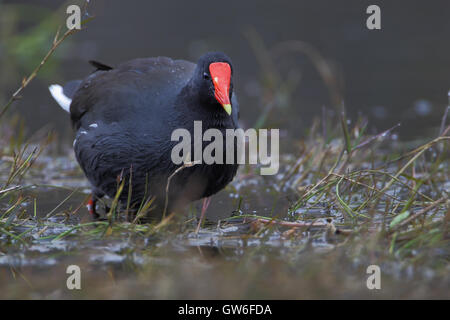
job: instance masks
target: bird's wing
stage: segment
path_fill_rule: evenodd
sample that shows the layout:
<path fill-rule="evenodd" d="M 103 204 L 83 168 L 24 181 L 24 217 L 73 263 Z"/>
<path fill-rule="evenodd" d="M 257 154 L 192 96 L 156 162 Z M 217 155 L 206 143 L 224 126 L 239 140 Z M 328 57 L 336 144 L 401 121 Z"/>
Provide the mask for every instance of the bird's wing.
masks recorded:
<path fill-rule="evenodd" d="M 107 122 L 124 121 L 128 115 L 144 108 L 148 111 L 139 114 L 158 112 L 158 107 L 164 107 L 170 99 L 174 98 L 190 79 L 195 68 L 195 64 L 184 60 L 174 60 L 164 57 L 157 57 L 132 60 L 119 65 L 116 68 L 105 70 L 108 66 L 101 64 L 96 64 L 99 70 L 91 74 L 81 83 L 72 100 L 70 107 L 71 118 L 74 127 L 79 128 L 85 120 L 89 122 L 98 119 L 102 119 Z M 91 119 L 84 119 L 88 110 Z"/>

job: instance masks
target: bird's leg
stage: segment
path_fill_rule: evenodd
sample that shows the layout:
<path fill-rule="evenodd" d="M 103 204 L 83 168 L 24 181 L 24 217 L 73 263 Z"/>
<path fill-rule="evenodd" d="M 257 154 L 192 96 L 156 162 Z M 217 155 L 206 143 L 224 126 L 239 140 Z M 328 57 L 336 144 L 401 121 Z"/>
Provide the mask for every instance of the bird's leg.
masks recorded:
<path fill-rule="evenodd" d="M 89 198 L 88 202 L 86 206 L 88 210 L 90 215 L 94 218 L 98 218 L 97 209 L 95 208 L 97 204 L 97 198 L 93 195 L 95 194 L 91 194 L 91 195 Z"/>
<path fill-rule="evenodd" d="M 200 219 L 198 225 L 196 229 L 196 234 L 198 233 L 202 224 L 204 220 L 206 211 L 210 203 L 210 197 L 207 197 L 203 199 L 202 209 Z"/>
<path fill-rule="evenodd" d="M 96 206 L 98 199 L 95 195 L 96 194 L 92 193 L 89 199 L 87 204 L 87 208 L 90 214 L 94 219 L 98 219 L 99 217 L 98 213 L 96 211 Z"/>

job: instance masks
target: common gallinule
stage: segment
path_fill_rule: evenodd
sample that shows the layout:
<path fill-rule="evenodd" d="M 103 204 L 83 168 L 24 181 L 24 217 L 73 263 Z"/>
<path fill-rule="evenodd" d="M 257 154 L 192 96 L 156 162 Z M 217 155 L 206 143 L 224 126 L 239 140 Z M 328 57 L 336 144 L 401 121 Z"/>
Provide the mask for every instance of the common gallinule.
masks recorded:
<path fill-rule="evenodd" d="M 98 199 L 106 195 L 112 198 L 116 195 L 119 180 L 124 181 L 124 187 L 119 199 L 121 203 L 136 209 L 144 200 L 154 197 L 155 214 L 162 214 L 166 201 L 166 188 L 168 179 L 180 165 L 175 165 L 171 158 L 171 150 L 179 142 L 171 140 L 171 134 L 176 129 L 184 128 L 193 134 L 195 121 L 202 121 L 202 129 L 217 128 L 225 135 L 225 130 L 238 128 L 239 105 L 233 90 L 231 58 L 220 52 L 205 53 L 196 64 L 183 60 L 174 60 L 164 57 L 136 59 L 121 64 L 114 68 L 97 62 L 90 61 L 97 69 L 85 79 L 72 81 L 65 86 L 53 85 L 48 88 L 59 105 L 70 114 L 72 123 L 76 131 L 76 137 L 73 144 L 76 158 L 92 186 L 92 196 L 90 202 L 90 212 L 96 216 L 95 206 Z M 168 212 L 195 200 L 209 197 L 224 188 L 235 177 L 238 164 L 209 164 L 204 163 L 184 168 L 171 178 L 168 195 Z M 223 147 L 224 163 L 226 155 L 226 144 L 224 140 Z"/>

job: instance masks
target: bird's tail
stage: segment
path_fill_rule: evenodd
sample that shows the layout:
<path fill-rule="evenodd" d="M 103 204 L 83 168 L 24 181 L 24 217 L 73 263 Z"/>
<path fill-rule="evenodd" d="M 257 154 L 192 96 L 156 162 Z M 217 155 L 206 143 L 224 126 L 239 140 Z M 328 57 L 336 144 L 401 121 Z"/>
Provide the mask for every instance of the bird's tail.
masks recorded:
<path fill-rule="evenodd" d="M 72 101 L 73 96 L 80 86 L 82 80 L 75 80 L 68 82 L 63 88 L 61 85 L 55 84 L 49 86 L 49 90 L 52 96 L 55 100 L 65 111 L 70 113 L 70 105 Z"/>

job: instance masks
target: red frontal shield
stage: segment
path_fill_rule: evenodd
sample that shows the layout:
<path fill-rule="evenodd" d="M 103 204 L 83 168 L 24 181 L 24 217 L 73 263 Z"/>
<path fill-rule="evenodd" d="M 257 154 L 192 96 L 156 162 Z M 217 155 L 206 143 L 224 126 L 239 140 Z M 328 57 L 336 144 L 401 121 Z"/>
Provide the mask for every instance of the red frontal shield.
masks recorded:
<path fill-rule="evenodd" d="M 231 72 L 231 68 L 229 64 L 224 62 L 216 62 L 210 64 L 209 68 L 212 79 L 215 89 L 215 97 L 218 102 L 222 105 L 226 112 L 230 115 L 231 113 L 231 106 L 229 94 L 230 90 Z"/>

